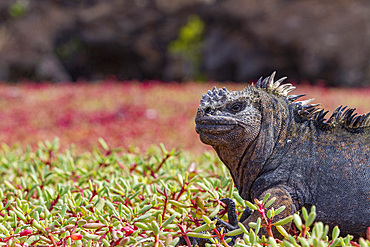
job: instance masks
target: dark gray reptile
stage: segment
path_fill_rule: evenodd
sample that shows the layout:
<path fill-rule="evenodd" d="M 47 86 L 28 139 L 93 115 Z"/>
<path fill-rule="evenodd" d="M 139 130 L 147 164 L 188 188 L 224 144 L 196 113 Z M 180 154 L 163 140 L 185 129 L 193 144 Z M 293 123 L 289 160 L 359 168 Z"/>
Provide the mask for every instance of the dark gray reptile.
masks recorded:
<path fill-rule="evenodd" d="M 292 214 L 304 207 L 309 208 L 314 204 L 317 209 L 317 219 L 332 227 L 338 225 L 341 230 L 342 235 L 351 234 L 357 237 L 365 237 L 366 227 L 370 226 L 370 113 L 363 115 L 357 115 L 354 108 L 338 107 L 328 119 L 324 118 L 327 112 L 316 106 L 320 104 L 309 104 L 311 100 L 295 101 L 304 95 L 288 95 L 295 87 L 290 84 L 282 84 L 285 78 L 274 81 L 274 74 L 241 91 L 229 91 L 225 88 L 212 90 L 202 96 L 196 118 L 196 130 L 202 142 L 213 147 L 230 172 L 241 197 L 246 200 L 261 199 L 267 193 L 277 197 L 274 208 L 285 205 L 286 209 L 282 214 L 282 218 Z M 242 221 L 247 227 L 249 222 L 254 221 L 260 216 L 256 211 Z M 235 218 L 231 224 L 235 225 Z"/>

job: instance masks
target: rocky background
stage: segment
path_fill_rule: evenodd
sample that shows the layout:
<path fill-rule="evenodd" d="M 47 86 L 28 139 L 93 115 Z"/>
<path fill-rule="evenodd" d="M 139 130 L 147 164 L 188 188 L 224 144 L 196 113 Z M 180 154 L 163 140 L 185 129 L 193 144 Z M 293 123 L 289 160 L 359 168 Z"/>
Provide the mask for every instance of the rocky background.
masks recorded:
<path fill-rule="evenodd" d="M 306 80 L 312 83 L 324 83 L 329 86 L 370 86 L 370 0 L 337 0 L 333 1 L 313 0 L 123 0 L 1 0 L 0 8 L 0 80 L 14 82 L 21 80 L 56 81 L 102 80 L 113 74 L 119 80 L 137 79 L 142 80 L 182 81 L 187 80 L 251 81 L 262 75 L 267 75 L 276 70 L 279 76 L 288 75 L 290 79 L 298 81 Z"/>

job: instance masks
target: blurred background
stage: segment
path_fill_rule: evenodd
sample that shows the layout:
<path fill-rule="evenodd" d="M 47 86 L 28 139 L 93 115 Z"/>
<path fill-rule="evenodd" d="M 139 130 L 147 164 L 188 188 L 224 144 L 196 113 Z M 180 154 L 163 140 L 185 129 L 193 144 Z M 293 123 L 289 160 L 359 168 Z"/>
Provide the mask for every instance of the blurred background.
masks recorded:
<path fill-rule="evenodd" d="M 13 82 L 21 80 L 44 81 L 57 81 L 102 80 L 113 74 L 118 80 L 205 81 L 249 81 L 270 73 L 275 70 L 299 82 L 305 80 L 311 83 L 322 83 L 329 86 L 370 86 L 370 0 L 338 0 L 332 1 L 310 0 L 108 0 L 1 0 L 0 5 L 0 80 Z"/>
<path fill-rule="evenodd" d="M 163 143 L 170 148 L 177 147 L 197 153 L 210 149 L 199 141 L 194 129 L 194 119 L 201 95 L 214 85 L 240 91 L 249 83 L 277 71 L 277 77 L 289 76 L 288 82 L 299 85 L 295 93 L 306 93 L 308 98 L 314 98 L 325 108 L 332 111 L 340 104 L 358 108 L 357 112 L 362 114 L 370 111 L 370 0 L 336 0 L 332 1 L 314 0 L 69 0 L 0 0 L 0 82 L 0 137 L 0 142 L 10 145 L 35 146 L 39 140 L 52 140 L 58 136 L 64 149 L 74 142 L 78 151 L 86 151 L 97 145 L 99 137 L 105 138 L 109 145 L 147 149 L 149 145 Z"/>

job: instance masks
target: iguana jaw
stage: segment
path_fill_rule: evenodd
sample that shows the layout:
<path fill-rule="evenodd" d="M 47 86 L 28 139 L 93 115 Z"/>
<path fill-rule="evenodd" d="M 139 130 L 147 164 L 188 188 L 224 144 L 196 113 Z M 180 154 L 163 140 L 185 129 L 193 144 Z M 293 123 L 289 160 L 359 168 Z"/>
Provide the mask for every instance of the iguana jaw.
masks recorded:
<path fill-rule="evenodd" d="M 218 135 L 227 133 L 233 130 L 233 129 L 238 126 L 234 124 L 223 125 L 215 124 L 197 124 L 195 129 L 197 133 L 201 135 L 202 134 Z"/>
<path fill-rule="evenodd" d="M 224 145 L 228 145 L 232 140 L 232 136 L 238 133 L 242 134 L 244 132 L 244 128 L 239 122 L 234 119 L 230 118 L 206 117 L 196 117 L 196 125 L 195 130 L 199 135 L 202 142 L 209 145 L 215 146 Z"/>
<path fill-rule="evenodd" d="M 224 134 L 233 130 L 238 124 L 238 122 L 231 118 L 229 119 L 225 119 L 224 117 L 220 118 L 214 117 L 197 117 L 195 121 L 196 125 L 195 129 L 198 134 L 211 134 L 215 135 Z"/>

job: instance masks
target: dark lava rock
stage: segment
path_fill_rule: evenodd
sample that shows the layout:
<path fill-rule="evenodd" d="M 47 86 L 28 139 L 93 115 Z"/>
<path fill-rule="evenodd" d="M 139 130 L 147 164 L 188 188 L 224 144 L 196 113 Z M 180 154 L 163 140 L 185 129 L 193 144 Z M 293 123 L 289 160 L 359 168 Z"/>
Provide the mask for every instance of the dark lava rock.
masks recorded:
<path fill-rule="evenodd" d="M 113 74 L 120 80 L 132 79 L 145 80 L 187 80 L 199 73 L 209 80 L 226 81 L 249 81 L 277 70 L 280 77 L 286 75 L 295 80 L 306 79 L 313 83 L 317 80 L 324 81 L 327 85 L 354 86 L 370 86 L 370 1 L 364 0 L 345 1 L 285 0 L 195 0 L 182 1 L 150 0 L 86 0 L 82 1 L 62 0 L 16 0 L 0 2 L 0 80 L 15 81 L 24 79 L 41 81 L 46 80 L 58 81 L 99 80 Z M 192 66 L 191 61 L 169 51 L 170 43 L 177 39 L 180 31 L 191 15 L 197 15 L 206 26 L 201 41 L 200 57 L 202 58 L 200 66 Z M 19 5 L 22 11 L 16 16 L 11 10 Z"/>

